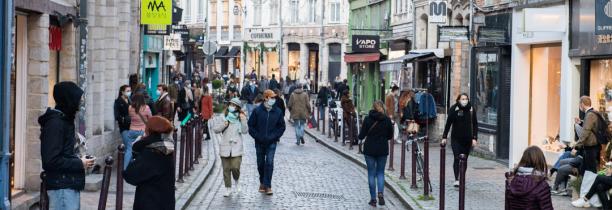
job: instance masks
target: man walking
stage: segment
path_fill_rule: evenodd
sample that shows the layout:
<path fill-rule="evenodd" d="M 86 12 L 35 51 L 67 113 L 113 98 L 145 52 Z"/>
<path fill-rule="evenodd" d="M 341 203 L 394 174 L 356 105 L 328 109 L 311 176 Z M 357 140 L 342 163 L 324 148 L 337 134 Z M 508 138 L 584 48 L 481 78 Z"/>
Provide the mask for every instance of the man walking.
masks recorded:
<path fill-rule="evenodd" d="M 157 115 L 161 116 L 165 118 L 170 122 L 174 122 L 174 111 L 173 104 L 169 96 L 168 92 L 168 88 L 167 86 L 163 84 L 159 84 L 157 87 L 157 92 L 156 92 L 159 97 L 157 101 L 155 103 L 155 110 L 158 110 Z"/>
<path fill-rule="evenodd" d="M 295 130 L 296 134 L 296 145 L 300 145 L 300 141 L 303 145 L 305 142 L 303 137 L 304 135 L 304 127 L 307 119 L 310 114 L 311 107 L 309 100 L 309 94 L 303 89 L 306 89 L 306 85 L 298 85 L 298 88 L 291 95 L 288 104 L 288 108 L 290 112 L 290 116 L 294 123 Z"/>
<path fill-rule="evenodd" d="M 242 88 L 240 96 L 242 100 L 246 102 L 246 106 L 248 114 L 249 117 L 252 114 L 254 107 L 253 103 L 259 91 L 255 84 L 256 80 L 252 79 L 250 83 L 250 85 L 246 85 Z"/>
<path fill-rule="evenodd" d="M 263 104 L 254 109 L 248 121 L 248 131 L 251 137 L 255 138 L 255 145 L 257 160 L 257 167 L 259 174 L 259 179 L 260 183 L 259 192 L 269 195 L 273 195 L 271 184 L 274 162 L 274 157 L 277 144 L 285 130 L 285 124 L 283 116 L 280 109 L 275 105 L 276 101 L 276 94 L 270 90 L 265 90 L 263 96 L 264 96 L 264 100 Z"/>
<path fill-rule="evenodd" d="M 38 121 L 41 127 L 41 151 L 42 167 L 46 174 L 46 186 L 49 199 L 49 208 L 52 210 L 76 210 L 80 209 L 80 191 L 84 189 L 85 183 L 85 169 L 93 166 L 94 158 L 78 157 L 75 151 L 75 146 L 77 142 L 75 135 L 75 125 L 74 121 L 81 102 L 83 92 L 74 82 L 60 82 L 54 86 L 53 97 L 56 103 L 55 109 L 48 108 L 44 115 L 39 117 Z"/>
<path fill-rule="evenodd" d="M 273 74 L 271 80 L 269 82 L 269 89 L 273 90 L 273 91 L 277 89 L 281 90 L 280 89 L 280 86 L 278 82 L 275 78 L 275 74 Z"/>
<path fill-rule="evenodd" d="M 260 86 L 259 92 L 260 90 L 263 94 L 264 91 L 269 89 L 269 82 L 267 78 L 265 77 L 267 76 L 261 76 L 261 79 L 259 83 L 259 88 Z"/>
<path fill-rule="evenodd" d="M 591 104 L 592 103 L 590 97 L 586 96 L 582 96 L 580 99 L 579 109 L 585 113 L 582 132 L 572 151 L 572 155 L 575 156 L 577 149 L 581 149 L 584 155 L 583 160 L 582 168 L 580 171 L 581 175 L 586 171 L 590 171 L 597 174 L 597 168 L 599 164 L 599 160 L 600 146 L 597 140 L 595 133 L 599 127 L 598 117 Z"/>

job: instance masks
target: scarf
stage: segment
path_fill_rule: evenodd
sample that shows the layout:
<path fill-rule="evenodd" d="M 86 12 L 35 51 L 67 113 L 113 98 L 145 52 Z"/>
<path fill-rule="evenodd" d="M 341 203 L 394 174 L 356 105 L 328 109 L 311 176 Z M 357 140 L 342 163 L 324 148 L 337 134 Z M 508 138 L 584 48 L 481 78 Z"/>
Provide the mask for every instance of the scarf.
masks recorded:
<path fill-rule="evenodd" d="M 190 89 L 186 87 L 184 88 L 185 90 L 186 96 L 188 100 L 189 101 L 193 101 L 193 94 L 191 90 L 192 89 Z"/>

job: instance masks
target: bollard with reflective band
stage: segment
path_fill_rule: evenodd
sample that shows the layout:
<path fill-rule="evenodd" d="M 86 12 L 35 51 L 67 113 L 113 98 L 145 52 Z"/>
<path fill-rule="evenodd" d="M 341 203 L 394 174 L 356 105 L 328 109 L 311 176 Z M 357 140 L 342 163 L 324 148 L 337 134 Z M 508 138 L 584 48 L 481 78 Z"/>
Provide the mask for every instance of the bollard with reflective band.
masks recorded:
<path fill-rule="evenodd" d="M 112 170 L 113 158 L 109 156 L 105 160 L 105 165 L 103 175 L 102 188 L 100 193 L 100 197 L 98 206 L 98 210 L 104 210 L 106 209 L 106 205 L 110 183 L 111 175 Z"/>
<path fill-rule="evenodd" d="M 399 179 L 406 179 L 405 174 L 405 169 L 406 149 L 406 138 L 402 137 L 400 137 L 401 139 L 401 150 L 400 171 L 400 175 Z"/>
<path fill-rule="evenodd" d="M 467 164 L 466 165 L 467 156 L 464 154 L 460 154 L 459 157 L 459 168 L 460 172 L 459 173 L 459 210 L 464 210 L 465 204 L 465 171 Z"/>
<path fill-rule="evenodd" d="M 411 136 L 413 141 L 412 142 L 412 148 L 411 152 L 412 154 L 411 163 L 412 161 L 411 168 L 411 187 L 412 189 L 416 189 L 417 187 L 417 168 L 416 164 L 417 154 L 417 144 L 414 140 L 414 136 Z"/>
<path fill-rule="evenodd" d="M 118 147 L 117 163 L 116 178 L 116 200 L 115 198 L 116 204 L 115 203 L 116 209 L 122 209 L 123 199 L 123 183 L 122 170 L 124 163 L 125 145 L 121 143 Z"/>
<path fill-rule="evenodd" d="M 178 157 L 179 161 L 179 166 L 178 179 L 177 181 L 181 183 L 183 182 L 184 170 L 184 163 L 185 157 L 184 159 L 185 149 L 185 145 L 186 131 L 186 127 L 185 125 L 181 125 L 181 129 L 180 146 L 180 152 Z"/>
<path fill-rule="evenodd" d="M 39 205 L 41 210 L 49 210 L 49 200 L 47 192 L 46 183 L 46 174 L 43 170 L 40 175 L 41 180 L 40 197 Z"/>
<path fill-rule="evenodd" d="M 425 198 L 429 198 L 430 188 L 433 186 L 430 186 L 429 167 L 429 140 L 428 136 L 425 136 L 423 149 L 424 151 L 424 160 L 423 173 L 424 179 L 423 177 L 424 188 L 424 196 Z"/>
<path fill-rule="evenodd" d="M 439 194 L 440 198 L 439 203 L 439 209 L 444 209 L 445 205 L 445 152 L 446 152 L 445 148 L 446 144 L 445 143 L 441 143 L 440 146 L 440 190 Z"/>

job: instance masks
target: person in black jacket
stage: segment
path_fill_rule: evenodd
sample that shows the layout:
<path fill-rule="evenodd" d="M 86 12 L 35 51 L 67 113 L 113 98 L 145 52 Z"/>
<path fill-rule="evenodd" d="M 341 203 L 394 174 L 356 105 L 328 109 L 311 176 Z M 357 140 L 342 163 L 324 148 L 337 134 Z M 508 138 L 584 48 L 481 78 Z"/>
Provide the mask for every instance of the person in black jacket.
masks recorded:
<path fill-rule="evenodd" d="M 133 206 L 133 210 L 174 210 L 175 206 L 175 202 L 174 189 L 175 191 L 173 164 L 174 143 L 170 137 L 173 129 L 172 124 L 166 119 L 160 116 L 154 116 L 148 119 L 146 126 L 145 137 L 133 144 L 134 157 L 126 169 L 122 174 L 126 182 L 136 186 L 135 196 Z"/>
<path fill-rule="evenodd" d="M 114 117 L 118 124 L 121 135 L 125 142 L 125 139 L 128 138 L 126 131 L 129 131 L 131 120 L 128 109 L 130 103 L 129 99 L 131 96 L 131 89 L 128 85 L 124 85 L 120 87 L 118 96 L 114 103 Z"/>
<path fill-rule="evenodd" d="M 319 93 L 318 91 L 317 100 L 317 104 L 319 115 L 319 119 L 321 119 L 325 120 L 325 109 L 328 105 L 329 100 L 330 96 L 330 92 L 327 86 L 321 86 Z"/>
<path fill-rule="evenodd" d="M 286 110 L 286 106 L 285 102 L 281 96 L 282 95 L 280 90 L 279 89 L 275 89 L 272 91 L 274 91 L 276 95 L 275 97 L 276 101 L 275 106 L 282 110 L 281 111 L 284 118 Z"/>
<path fill-rule="evenodd" d="M 448 116 L 443 134 L 442 144 L 446 144 L 449 130 L 452 126 L 451 141 L 451 145 L 454 157 L 453 168 L 455 180 L 454 185 L 455 187 L 459 187 L 459 154 L 465 154 L 467 159 L 472 148 L 473 147 L 477 146 L 478 124 L 475 109 L 469 101 L 468 94 L 463 93 L 458 96 L 454 105 L 449 108 Z"/>
<path fill-rule="evenodd" d="M 255 108 L 253 104 L 255 99 L 259 92 L 258 88 L 256 84 L 256 80 L 251 78 L 250 85 L 246 85 L 242 88 L 241 93 L 241 100 L 246 101 L 246 111 L 248 112 L 248 116 L 250 116 Z"/>
<path fill-rule="evenodd" d="M 186 80 L 183 88 L 179 90 L 177 105 L 178 118 L 181 122 L 189 113 L 193 114 L 195 106 L 194 101 L 195 97 L 193 92 L 191 88 L 192 88 L 190 80 Z"/>
<path fill-rule="evenodd" d="M 85 169 L 93 166 L 94 158 L 78 157 L 75 151 L 75 146 L 77 142 L 75 134 L 75 125 L 74 121 L 81 102 L 83 92 L 74 82 L 61 82 L 54 85 L 53 95 L 56 105 L 54 109 L 50 108 L 41 116 L 38 119 L 41 129 L 40 139 L 41 141 L 41 153 L 42 167 L 46 174 L 46 186 L 49 199 L 49 209 L 75 210 L 80 209 L 80 191 L 84 189 L 85 183 Z"/>
<path fill-rule="evenodd" d="M 385 202 L 383 194 L 384 190 L 384 170 L 389 152 L 388 141 L 392 139 L 394 131 L 391 119 L 384 115 L 384 103 L 379 100 L 374 102 L 373 108 L 365 119 L 361 130 L 358 136 L 359 140 L 365 140 L 363 150 L 367 167 L 369 188 L 371 198 L 369 205 L 376 207 L 377 198 L 376 195 L 376 191 L 378 188 L 378 199 L 379 205 L 385 205 Z"/>

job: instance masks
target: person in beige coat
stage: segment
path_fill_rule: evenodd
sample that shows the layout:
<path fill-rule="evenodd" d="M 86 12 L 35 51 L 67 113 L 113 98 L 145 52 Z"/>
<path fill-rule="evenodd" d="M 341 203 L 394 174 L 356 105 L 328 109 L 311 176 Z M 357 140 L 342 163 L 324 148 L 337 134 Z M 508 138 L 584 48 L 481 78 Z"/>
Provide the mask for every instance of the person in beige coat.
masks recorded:
<path fill-rule="evenodd" d="M 287 107 L 290 112 L 291 118 L 294 122 L 294 126 L 296 130 L 296 145 L 300 145 L 300 140 L 303 145 L 305 142 L 303 138 L 304 134 L 304 127 L 307 119 L 311 111 L 311 107 L 308 92 L 305 91 L 306 85 L 298 85 L 298 89 L 296 89 L 291 95 Z"/>
<path fill-rule="evenodd" d="M 240 168 L 242 160 L 243 150 L 243 144 L 242 135 L 248 132 L 247 120 L 246 115 L 242 110 L 242 102 L 237 98 L 233 98 L 229 103 L 224 115 L 218 119 L 213 129 L 214 132 L 221 135 L 219 142 L 219 152 L 222 160 L 223 176 L 226 189 L 223 196 L 228 197 L 232 192 L 239 193 L 240 191 L 239 179 L 240 175 Z M 234 180 L 235 186 L 232 191 L 232 175 Z"/>

